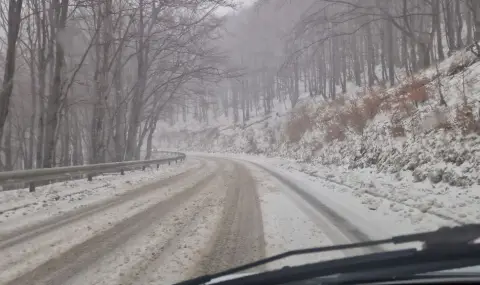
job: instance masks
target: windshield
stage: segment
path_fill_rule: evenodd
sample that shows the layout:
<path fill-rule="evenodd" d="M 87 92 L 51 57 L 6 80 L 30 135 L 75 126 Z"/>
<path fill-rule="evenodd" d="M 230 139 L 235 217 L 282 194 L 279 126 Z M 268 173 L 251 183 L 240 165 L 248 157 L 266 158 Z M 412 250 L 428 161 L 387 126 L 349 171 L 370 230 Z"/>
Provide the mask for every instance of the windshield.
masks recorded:
<path fill-rule="evenodd" d="M 308 264 L 368 255 L 377 261 L 378 253 L 415 254 L 406 249 L 424 249 L 432 244 L 422 240 L 399 244 L 386 242 L 278 258 L 241 271 L 231 269 L 293 250 L 366 242 L 480 222 L 480 137 L 480 45 L 480 1 L 380 0 L 86 0 L 10 0 L 0 3 L 0 284 L 170 284 L 225 271 L 230 278 Z M 471 245 L 472 240 L 449 240 L 435 244 Z"/>

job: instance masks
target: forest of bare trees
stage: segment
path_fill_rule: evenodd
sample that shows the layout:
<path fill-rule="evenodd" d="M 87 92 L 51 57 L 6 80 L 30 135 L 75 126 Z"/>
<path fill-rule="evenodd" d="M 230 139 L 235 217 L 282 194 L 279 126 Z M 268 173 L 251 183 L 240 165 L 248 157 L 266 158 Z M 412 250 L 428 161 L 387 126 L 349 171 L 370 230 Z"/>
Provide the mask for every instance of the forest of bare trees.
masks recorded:
<path fill-rule="evenodd" d="M 273 113 L 275 102 L 294 108 L 303 90 L 313 97 L 328 101 L 356 86 L 394 86 L 399 80 L 399 75 L 413 76 L 419 70 L 430 67 L 458 50 L 468 48 L 480 40 L 480 0 L 272 0 L 258 1 L 253 5 L 236 13 L 220 17 L 216 10 L 222 6 L 233 6 L 235 1 L 223 0 L 11 0 L 0 3 L 1 26 L 0 65 L 3 77 L 0 95 L 0 170 L 6 170 L 61 166 L 150 158 L 152 154 L 153 138 L 159 122 L 189 121 L 189 117 L 201 122 L 208 122 L 210 117 L 227 117 L 235 123 L 245 123 L 252 115 Z M 439 98 L 439 104 L 445 104 L 444 98 Z"/>
<path fill-rule="evenodd" d="M 11 0 L 0 2 L 1 23 L 0 64 L 3 77 L 0 95 L 0 170 L 26 169 L 151 158 L 152 139 L 157 123 L 163 116 L 188 98 L 197 96 L 208 82 L 216 82 L 226 74 L 224 60 L 215 44 L 222 22 L 215 10 L 222 6 L 231 6 L 229 0 L 177 0 L 173 1 L 139 0 L 134 1 L 118 0 Z"/>
<path fill-rule="evenodd" d="M 198 104 L 193 107 L 194 117 L 201 122 L 206 120 L 201 114 L 203 108 L 208 108 L 215 114 L 223 114 L 236 123 L 243 123 L 254 114 L 271 114 L 274 101 L 291 108 L 297 104 L 300 94 L 304 91 L 312 97 L 327 101 L 335 99 L 338 94 L 345 94 L 357 86 L 368 88 L 374 86 L 391 87 L 407 76 L 413 76 L 420 70 L 434 65 L 456 51 L 470 47 L 480 39 L 480 1 L 474 0 L 268 0 L 256 2 L 253 6 L 229 18 L 222 47 L 229 52 L 229 59 L 231 64 L 244 70 L 243 76 L 234 78 L 215 88 L 216 98 L 209 99 L 210 104 Z M 445 104 L 445 100 L 439 97 L 438 104 Z M 180 112 L 185 109 L 176 109 Z"/>

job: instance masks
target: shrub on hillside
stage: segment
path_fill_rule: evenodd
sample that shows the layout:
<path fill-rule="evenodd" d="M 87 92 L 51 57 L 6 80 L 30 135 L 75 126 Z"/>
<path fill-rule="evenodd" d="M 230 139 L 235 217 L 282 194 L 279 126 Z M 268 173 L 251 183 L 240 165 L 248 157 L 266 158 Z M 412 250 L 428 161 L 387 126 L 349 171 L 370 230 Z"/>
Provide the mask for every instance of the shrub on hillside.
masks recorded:
<path fill-rule="evenodd" d="M 362 108 L 355 103 L 353 102 L 349 108 L 343 113 L 340 114 L 340 117 L 345 116 L 348 123 L 348 126 L 352 128 L 357 134 L 363 134 L 363 131 L 366 126 L 367 122 L 367 118 L 364 114 L 364 112 Z M 341 119 L 345 121 L 345 118 Z"/>
<path fill-rule="evenodd" d="M 326 129 L 326 133 L 324 139 L 327 143 L 329 142 L 336 141 L 334 140 L 342 141 L 346 138 L 345 136 L 344 129 L 339 125 L 334 123 L 329 125 L 328 125 Z"/>
<path fill-rule="evenodd" d="M 406 117 L 407 117 L 411 116 L 414 110 L 414 107 L 412 103 L 405 99 L 407 98 L 403 97 L 398 101 L 397 110 Z"/>
<path fill-rule="evenodd" d="M 421 87 L 414 89 L 411 90 L 408 97 L 415 105 L 416 106 L 418 106 L 419 103 L 422 103 L 428 100 L 429 96 L 426 86 L 421 86 Z"/>
<path fill-rule="evenodd" d="M 296 112 L 292 112 L 292 114 L 287 124 L 286 129 L 286 134 L 289 142 L 299 142 L 307 130 L 312 130 L 314 126 L 314 122 L 308 113 L 308 111 L 304 105 L 303 107 L 299 108 Z"/>
<path fill-rule="evenodd" d="M 418 104 L 427 101 L 429 97 L 429 93 L 427 88 L 427 84 L 430 83 L 430 80 L 426 78 L 418 78 L 412 77 L 411 79 L 407 80 L 405 84 L 398 89 L 394 96 L 399 97 L 406 96 L 407 99 L 415 104 L 416 107 Z"/>
<path fill-rule="evenodd" d="M 470 105 L 466 105 L 464 104 L 462 105 L 457 107 L 455 111 L 455 120 L 454 124 L 459 128 L 464 135 L 474 132 L 478 132 L 478 128 L 477 123 L 473 114 L 473 109 Z"/>
<path fill-rule="evenodd" d="M 344 129 L 348 128 L 350 124 L 351 119 L 349 113 L 346 109 L 341 109 L 343 110 L 339 110 L 335 116 L 335 117 L 325 123 L 331 124 L 329 123 L 335 122 Z"/>
<path fill-rule="evenodd" d="M 404 95 L 408 94 L 413 90 L 418 89 L 422 87 L 427 85 L 430 81 L 428 78 L 420 78 L 412 77 L 408 79 L 407 79 L 403 85 L 398 88 L 396 94 L 394 94 L 398 96 L 400 95 Z"/>
<path fill-rule="evenodd" d="M 383 100 L 379 93 L 373 90 L 369 92 L 369 94 L 364 97 L 363 96 L 362 102 L 364 113 L 366 118 L 371 119 L 372 119 L 379 113 Z"/>

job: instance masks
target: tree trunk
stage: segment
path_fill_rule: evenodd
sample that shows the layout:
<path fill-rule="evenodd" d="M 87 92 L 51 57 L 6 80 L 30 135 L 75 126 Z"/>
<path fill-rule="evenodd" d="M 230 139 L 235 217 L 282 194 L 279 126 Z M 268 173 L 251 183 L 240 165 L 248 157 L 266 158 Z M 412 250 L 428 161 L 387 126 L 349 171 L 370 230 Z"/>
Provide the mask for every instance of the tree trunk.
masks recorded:
<path fill-rule="evenodd" d="M 469 2 L 472 0 L 466 0 L 468 1 L 464 1 L 464 5 L 465 17 L 467 33 L 466 38 L 466 45 L 468 45 L 472 44 L 473 40 L 472 29 L 473 31 L 472 22 L 472 12 L 470 8 L 469 7 Z"/>
<path fill-rule="evenodd" d="M 416 47 L 415 42 L 411 39 L 409 39 L 410 47 L 410 59 L 413 73 L 414 71 L 415 73 L 418 69 L 417 62 L 417 58 Z"/>
<path fill-rule="evenodd" d="M 239 114 L 238 110 L 239 106 L 238 100 L 239 102 L 238 96 L 239 98 L 237 83 L 233 82 L 232 83 L 232 101 L 233 115 L 234 123 L 236 124 L 239 120 Z"/>
<path fill-rule="evenodd" d="M 69 166 L 70 164 L 70 124 L 68 107 L 66 107 L 65 110 L 63 126 L 64 126 L 63 134 L 62 155 L 62 166 Z"/>
<path fill-rule="evenodd" d="M 395 83 L 395 66 L 394 45 L 394 34 L 393 25 L 391 21 L 386 21 L 385 26 L 386 24 L 386 48 L 388 55 L 388 75 L 390 86 L 393 87 Z"/>
<path fill-rule="evenodd" d="M 54 72 L 52 92 L 48 98 L 47 107 L 46 127 L 44 151 L 43 167 L 48 168 L 53 167 L 55 163 L 56 130 L 58 123 L 58 117 L 61 103 L 62 89 L 62 73 L 64 62 L 64 52 L 62 44 L 57 39 L 55 47 L 56 47 Z M 68 9 L 69 0 L 62 0 L 61 7 L 57 0 L 54 3 L 57 21 L 57 32 L 63 31 L 65 27 Z"/>
<path fill-rule="evenodd" d="M 374 50 L 372 37 L 371 26 L 370 24 L 367 24 L 365 28 L 366 28 L 366 44 L 365 48 L 367 51 L 367 66 L 368 86 L 370 87 L 374 85 L 375 75 L 375 70 L 374 72 L 375 67 L 374 54 Z"/>
<path fill-rule="evenodd" d="M 344 95 L 347 91 L 347 57 L 346 46 L 346 42 L 344 38 L 342 38 L 342 44 L 340 58 L 340 79 L 342 91 Z M 342 77 L 343 74 L 343 79 Z"/>
<path fill-rule="evenodd" d="M 385 82 L 388 80 L 386 56 L 387 50 L 387 36 L 385 35 L 385 31 L 384 29 L 380 29 L 379 34 L 380 32 L 380 45 L 379 50 L 380 60 L 382 79 L 382 81 Z"/>
<path fill-rule="evenodd" d="M 328 99 L 327 94 L 327 74 L 326 76 L 327 68 L 327 62 L 325 52 L 326 47 L 321 47 L 322 50 L 320 54 L 319 63 L 319 68 L 318 66 L 320 79 L 319 82 L 319 91 L 323 98 L 326 100 Z"/>
<path fill-rule="evenodd" d="M 93 163 L 101 163 L 106 162 L 106 157 L 107 145 L 105 141 L 106 134 L 105 125 L 105 118 L 107 110 L 108 100 L 108 88 L 109 84 L 108 79 L 110 59 L 110 50 L 112 43 L 111 10 L 112 0 L 104 0 L 104 13 L 101 12 L 102 6 L 99 7 L 100 13 L 99 18 L 103 18 L 103 38 L 103 42 L 96 46 L 96 51 L 99 70 L 97 72 L 98 76 L 98 80 L 95 81 L 96 93 L 96 101 L 93 107 L 92 126 L 92 145 Z"/>
<path fill-rule="evenodd" d="M 81 141 L 80 134 L 80 130 L 78 126 L 78 123 L 74 123 L 74 131 L 72 134 L 72 165 L 79 165 L 83 164 Z"/>
<path fill-rule="evenodd" d="M 20 28 L 22 4 L 22 0 L 9 0 L 7 26 L 7 48 L 5 62 L 3 83 L 0 92 L 0 142 L 2 141 L 4 126 L 6 122 L 10 106 L 10 102 L 13 90 L 13 81 L 15 72 L 16 50 L 16 45 Z"/>
<path fill-rule="evenodd" d="M 401 45 L 401 50 L 402 66 L 405 68 L 407 75 L 410 75 L 410 70 L 408 60 L 409 57 L 408 52 L 408 43 L 407 36 L 403 33 L 402 32 Z"/>
<path fill-rule="evenodd" d="M 299 64 L 298 59 L 296 59 L 293 67 L 294 68 L 293 73 L 294 77 L 293 78 L 293 89 L 291 93 L 291 97 L 290 99 L 292 108 L 294 108 L 296 105 L 298 101 L 300 93 L 300 87 L 299 83 L 300 79 L 299 68 Z"/>
<path fill-rule="evenodd" d="M 28 151 L 27 158 L 25 166 L 26 169 L 33 169 L 33 163 L 35 156 L 34 151 L 35 143 L 34 145 L 35 139 L 35 126 L 37 114 L 37 84 L 36 80 L 37 78 L 35 72 L 35 51 L 33 47 L 30 50 L 30 59 L 29 66 L 31 85 L 30 84 L 31 94 L 31 108 L 32 113 L 30 117 L 29 135 L 28 146 Z M 31 38 L 31 27 L 29 23 L 28 28 L 30 43 L 33 43 L 33 40 Z"/>
<path fill-rule="evenodd" d="M 480 40 L 480 1 L 476 0 L 473 0 L 472 3 L 473 7 L 474 21 L 475 32 L 474 33 L 474 40 L 475 42 L 479 42 Z"/>
<path fill-rule="evenodd" d="M 13 170 L 13 159 L 12 138 L 12 120 L 8 120 L 6 126 L 6 130 L 4 139 L 5 159 L 5 171 L 9 171 Z"/>
<path fill-rule="evenodd" d="M 117 110 L 115 114 L 115 133 L 114 137 L 115 147 L 115 153 L 116 161 L 123 161 L 125 153 L 125 122 L 127 110 L 127 106 L 124 98 L 122 95 L 121 72 L 121 68 L 118 68 L 114 77 L 116 108 Z"/>
<path fill-rule="evenodd" d="M 152 147 L 153 135 L 156 129 L 156 124 L 157 120 L 155 120 L 155 122 L 151 128 L 150 127 L 149 133 L 147 138 L 147 142 L 146 151 L 145 160 L 147 160 L 151 159 L 152 151 Z"/>
<path fill-rule="evenodd" d="M 41 168 L 43 164 L 43 155 L 45 131 L 45 123 L 44 119 L 45 109 L 45 98 L 47 65 L 46 50 L 47 39 L 46 20 L 46 11 L 45 2 L 43 2 L 42 8 L 36 6 L 36 11 L 37 39 L 37 44 L 38 66 L 37 70 L 38 78 L 38 87 L 39 107 L 38 112 L 39 116 L 37 124 L 37 129 L 38 137 L 36 145 L 36 168 Z M 44 10 L 40 13 L 40 9 Z"/>
<path fill-rule="evenodd" d="M 444 4 L 443 11 L 444 9 L 444 19 L 445 17 L 444 23 L 447 42 L 448 47 L 449 49 L 449 53 L 450 53 L 456 49 L 455 44 L 455 38 L 453 24 L 454 20 L 453 11 L 453 4 L 454 1 L 447 0 L 443 2 Z"/>
<path fill-rule="evenodd" d="M 418 50 L 420 54 L 421 64 L 422 64 L 422 68 L 426 68 L 430 66 L 431 63 L 430 58 L 430 49 L 427 44 L 423 43 L 419 43 L 418 46 Z"/>
<path fill-rule="evenodd" d="M 442 62 L 445 58 L 443 50 L 442 34 L 440 22 L 440 16 L 439 1 L 432 1 L 432 11 L 433 17 L 432 21 L 433 27 L 436 33 L 437 52 L 438 58 Z"/>
<path fill-rule="evenodd" d="M 156 126 L 156 121 L 158 120 L 157 116 L 154 117 L 152 117 L 148 120 L 147 121 L 139 136 L 138 141 L 135 152 L 135 156 L 137 160 L 140 159 L 141 147 L 143 146 L 144 140 L 148 132 L 149 134 L 150 130 Z M 172 114 L 173 117 L 173 111 L 171 114 Z"/>
<path fill-rule="evenodd" d="M 139 0 L 139 12 L 138 35 L 137 66 L 137 81 L 132 102 L 129 120 L 126 155 L 127 160 L 131 160 L 135 157 L 138 135 L 140 124 L 141 111 L 143 103 L 143 95 L 146 83 L 147 71 L 146 62 L 146 58 L 147 51 L 146 47 L 144 13 L 144 0 Z"/>
<path fill-rule="evenodd" d="M 456 19 L 457 29 L 456 34 L 457 38 L 456 47 L 457 49 L 461 49 L 463 46 L 462 36 L 463 26 L 463 21 L 461 8 L 460 1 L 456 0 L 458 1 L 454 1 L 455 3 Z"/>

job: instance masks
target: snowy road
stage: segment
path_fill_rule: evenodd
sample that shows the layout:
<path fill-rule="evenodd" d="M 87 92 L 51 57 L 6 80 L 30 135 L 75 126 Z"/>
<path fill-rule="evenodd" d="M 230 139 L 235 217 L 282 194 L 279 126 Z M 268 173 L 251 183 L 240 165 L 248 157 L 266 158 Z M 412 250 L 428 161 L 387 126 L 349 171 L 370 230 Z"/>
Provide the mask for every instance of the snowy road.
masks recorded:
<path fill-rule="evenodd" d="M 207 157 L 189 157 L 183 165 L 176 168 L 170 177 L 158 169 L 158 179 L 125 191 L 120 191 L 95 199 L 89 199 L 79 207 L 65 208 L 53 215 L 41 215 L 40 210 L 25 211 L 17 215 L 10 213 L 0 221 L 0 284 L 168 284 L 203 274 L 216 272 L 289 250 L 307 247 L 328 245 L 366 239 L 365 235 L 317 199 L 305 192 L 287 178 L 254 163 L 231 159 Z M 346 253 L 295 257 L 269 265 L 266 269 L 327 259 Z M 23 196 L 26 209 L 36 203 Z M 54 199 L 51 206 L 60 208 L 62 199 Z M 16 198 L 15 205 L 22 203 L 22 199 Z"/>

